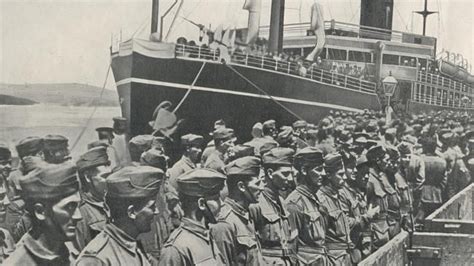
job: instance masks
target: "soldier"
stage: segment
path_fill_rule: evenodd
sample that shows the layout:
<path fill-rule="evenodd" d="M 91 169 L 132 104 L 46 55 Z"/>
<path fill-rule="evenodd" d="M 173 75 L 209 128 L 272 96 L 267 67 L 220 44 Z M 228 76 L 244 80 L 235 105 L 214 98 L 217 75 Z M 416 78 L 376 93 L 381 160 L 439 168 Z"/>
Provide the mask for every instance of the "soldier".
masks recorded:
<path fill-rule="evenodd" d="M 400 209 L 402 217 L 401 223 L 404 230 L 409 231 L 413 230 L 413 196 L 412 191 L 408 183 L 407 178 L 407 171 L 410 160 L 409 156 L 410 157 L 412 153 L 412 146 L 407 143 L 403 142 L 398 145 L 397 149 L 400 155 L 399 164 L 399 168 L 395 175 L 395 180 L 396 188 L 399 192 L 400 198 Z"/>
<path fill-rule="evenodd" d="M 208 227 L 210 223 L 216 223 L 216 218 L 221 208 L 220 192 L 224 186 L 226 178 L 223 174 L 211 169 L 195 169 L 180 176 L 178 180 L 178 191 L 184 213 L 181 226 L 173 231 L 164 245 L 160 257 L 159 265 L 226 265 L 225 259 L 220 252 L 213 238 L 209 233 Z"/>
<path fill-rule="evenodd" d="M 38 137 L 28 137 L 19 141 L 16 147 L 17 153 L 20 160 L 18 169 L 12 172 L 8 178 L 8 184 L 9 188 L 8 190 L 10 202 L 7 209 L 6 222 L 7 228 L 11 233 L 16 243 L 27 231 L 31 225 L 31 220 L 26 217 L 30 217 L 26 214 L 24 209 L 25 203 L 21 196 L 21 187 L 19 181 L 22 177 L 34 169 L 39 163 L 43 163 L 43 139 Z"/>
<path fill-rule="evenodd" d="M 446 160 L 436 154 L 436 148 L 437 144 L 436 139 L 428 137 L 422 141 L 423 151 L 422 159 L 425 165 L 425 180 L 421 189 L 421 196 L 420 200 L 421 206 L 418 210 L 416 217 L 416 222 L 422 222 L 425 218 L 428 215 L 441 206 L 443 202 L 443 198 L 442 196 L 447 183 L 447 165 Z"/>
<path fill-rule="evenodd" d="M 97 127 L 96 130 L 98 134 L 98 142 L 103 144 L 100 146 L 102 146 L 106 147 L 106 151 L 109 159 L 111 163 L 111 169 L 116 169 L 120 167 L 120 165 L 117 161 L 118 154 L 114 147 L 112 145 L 113 141 L 115 137 L 113 132 L 113 128 L 109 127 Z"/>
<path fill-rule="evenodd" d="M 15 242 L 13 238 L 8 230 L 6 222 L 7 209 L 10 202 L 8 195 L 8 190 L 7 179 L 10 174 L 11 168 L 11 153 L 8 147 L 4 144 L 0 142 L 0 263 L 9 256 L 9 254 L 13 252 L 15 248 Z"/>
<path fill-rule="evenodd" d="M 213 137 L 215 145 L 215 150 L 210 153 L 203 165 L 204 168 L 208 168 L 216 170 L 224 174 L 224 169 L 226 162 L 228 154 L 227 154 L 229 150 L 233 147 L 235 142 L 234 131 L 229 128 L 219 128 L 213 132 Z"/>
<path fill-rule="evenodd" d="M 297 236 L 297 230 L 291 222 L 290 224 L 289 213 L 283 203 L 284 201 L 280 195 L 280 191 L 287 191 L 293 179 L 292 158 L 293 160 L 294 150 L 287 148 L 274 148 L 263 155 L 263 164 L 265 176 L 265 186 L 258 203 L 250 206 L 250 212 L 255 222 L 255 226 L 258 232 L 262 246 L 262 252 L 267 264 L 289 264 L 297 262 L 296 252 Z"/>
<path fill-rule="evenodd" d="M 339 191 L 343 187 L 345 171 L 341 155 L 338 153 L 333 153 L 328 155 L 324 158 L 325 162 L 325 170 L 327 174 L 324 184 L 321 189 L 317 192 L 316 196 L 320 201 L 322 206 L 326 208 L 328 213 L 328 217 L 326 231 L 326 244 L 328 251 L 328 258 L 331 265 L 350 265 L 358 263 L 361 259 L 361 255 L 360 251 L 356 249 L 350 238 L 350 223 L 349 218 L 343 211 Z"/>
<path fill-rule="evenodd" d="M 378 212 L 379 208 L 375 207 L 375 208 L 368 209 L 365 195 L 368 178 L 368 170 L 363 169 L 367 163 L 366 155 L 362 155 L 357 161 L 352 163 L 354 167 L 351 171 L 346 170 L 345 181 L 343 187 L 339 190 L 342 210 L 348 216 L 351 239 L 358 249 L 367 256 L 370 253 L 367 248 L 367 244 L 372 244 L 366 242 L 369 230 L 369 224 L 374 215 Z M 358 169 L 361 169 L 361 174 L 358 173 Z"/>
<path fill-rule="evenodd" d="M 181 145 L 183 148 L 183 154 L 180 160 L 175 163 L 172 168 L 169 169 L 170 184 L 177 189 L 177 178 L 181 175 L 196 168 L 201 159 L 203 138 L 202 136 L 193 134 L 188 134 L 181 137 Z"/>
<path fill-rule="evenodd" d="M 105 147 L 96 147 L 81 155 L 76 164 L 78 168 L 78 172 L 82 186 L 82 201 L 79 207 L 83 218 L 77 225 L 76 243 L 76 248 L 80 251 L 98 234 L 105 228 L 105 224 L 107 219 L 107 215 L 103 200 L 105 193 L 105 187 L 106 177 L 112 172 L 111 164 Z"/>
<path fill-rule="evenodd" d="M 124 166 L 129 165 L 131 161 L 130 153 L 128 147 L 128 139 L 126 134 L 127 128 L 127 119 L 123 117 L 113 117 L 113 133 L 115 136 L 112 143 L 112 146 L 116 152 L 116 160 L 115 165 Z"/>
<path fill-rule="evenodd" d="M 164 173 L 159 169 L 147 166 L 127 166 L 115 172 L 107 177 L 106 182 L 106 189 L 105 202 L 110 212 L 110 220 L 105 226 L 104 230 L 95 237 L 82 251 L 77 260 L 76 265 L 150 265 L 149 260 L 137 243 L 137 238 L 139 234 L 151 231 L 151 224 L 156 213 L 155 199 L 157 195 Z"/>
<path fill-rule="evenodd" d="M 69 150 L 68 149 L 68 139 L 61 135 L 48 135 L 43 138 L 44 142 L 43 152 L 44 154 L 44 159 L 47 163 L 54 164 L 59 164 L 71 159 Z"/>
<path fill-rule="evenodd" d="M 132 138 L 129 142 L 129 149 L 132 162 L 136 165 L 138 165 L 139 164 L 142 153 L 150 149 L 154 138 L 152 135 L 139 135 Z"/>
<path fill-rule="evenodd" d="M 50 165 L 45 164 L 32 171 L 19 181 L 22 188 L 22 195 L 26 204 L 26 210 L 31 214 L 32 220 L 32 228 L 22 239 L 22 244 L 18 246 L 16 250 L 4 263 L 6 265 L 66 265 L 70 264 L 69 256 L 71 256 L 64 242 L 74 240 L 76 233 L 76 224 L 82 217 L 78 207 L 80 203 L 79 184 L 75 165 L 71 161 L 60 164 Z"/>
<path fill-rule="evenodd" d="M 327 223 L 327 213 L 316 197 L 316 193 L 322 185 L 322 178 L 325 174 L 323 166 L 324 163 L 322 151 L 312 147 L 308 147 L 300 150 L 295 154 L 294 165 L 297 171 L 297 188 L 286 198 L 286 206 L 290 214 L 291 219 L 295 221 L 296 228 L 298 229 L 298 250 L 297 254 L 299 262 L 303 265 L 328 265 L 326 248 L 325 243 L 325 234 Z"/>
<path fill-rule="evenodd" d="M 140 235 L 138 239 L 143 246 L 144 250 L 158 260 L 163 244 L 169 236 L 173 228 L 169 208 L 169 195 L 172 195 L 178 200 L 177 192 L 170 186 L 168 177 L 165 175 L 156 198 L 156 205 L 158 210 L 158 214 L 154 218 L 151 229 L 151 231 Z M 167 162 L 168 158 L 161 149 L 152 148 L 141 155 L 141 164 L 157 168 L 166 173 L 167 171 Z"/>
<path fill-rule="evenodd" d="M 261 164 L 259 157 L 247 156 L 235 160 L 226 166 L 227 178 L 227 183 L 229 190 L 229 195 L 226 199 L 219 216 L 218 223 L 212 227 L 211 232 L 219 248 L 229 265 L 263 265 L 264 263 L 260 244 L 256 234 L 254 223 L 249 214 L 249 205 L 257 202 L 263 188 L 263 182 L 259 175 Z"/>
<path fill-rule="evenodd" d="M 274 120 L 268 120 L 264 122 L 262 127 L 263 137 L 264 138 L 271 140 L 275 140 L 277 136 L 278 132 L 276 126 L 276 121 Z"/>
<path fill-rule="evenodd" d="M 399 165 L 400 155 L 398 149 L 394 146 L 387 146 L 386 149 L 389 156 L 389 162 L 386 168 L 385 173 L 391 186 L 396 191 L 395 196 L 389 196 L 389 210 L 387 219 L 390 227 L 389 233 L 391 238 L 400 233 L 401 229 L 400 224 L 402 220 L 402 217 L 406 217 L 408 213 L 408 209 L 407 208 L 409 203 L 408 198 L 408 185 L 403 177 L 399 174 L 400 164 Z"/>
<path fill-rule="evenodd" d="M 295 121 L 292 126 L 293 126 L 294 133 L 293 133 L 296 138 L 296 141 L 297 149 L 301 149 L 306 147 L 308 146 L 307 142 L 307 138 L 308 124 L 306 121 L 302 120 L 297 120 L 299 121 Z"/>
<path fill-rule="evenodd" d="M 369 206 L 379 207 L 380 211 L 374 218 L 371 225 L 372 231 L 373 246 L 376 250 L 389 241 L 390 237 L 389 231 L 390 229 L 388 221 L 389 205 L 389 198 L 393 196 L 397 196 L 396 192 L 392 186 L 391 186 L 385 173 L 389 158 L 384 147 L 380 145 L 375 145 L 368 150 L 366 155 L 370 167 L 367 194 L 367 201 Z"/>

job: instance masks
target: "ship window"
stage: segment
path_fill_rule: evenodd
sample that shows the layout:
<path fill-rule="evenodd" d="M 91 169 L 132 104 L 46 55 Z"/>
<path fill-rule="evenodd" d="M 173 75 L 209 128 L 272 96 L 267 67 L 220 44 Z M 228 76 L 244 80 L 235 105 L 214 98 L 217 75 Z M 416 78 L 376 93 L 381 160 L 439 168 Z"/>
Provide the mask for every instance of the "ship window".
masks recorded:
<path fill-rule="evenodd" d="M 328 59 L 333 60 L 341 60 L 346 61 L 347 59 L 347 52 L 346 50 L 338 49 L 328 49 Z"/>
<path fill-rule="evenodd" d="M 394 65 L 399 65 L 399 56 L 395 55 L 385 54 L 383 56 L 383 64 Z"/>
<path fill-rule="evenodd" d="M 426 67 L 427 65 L 427 61 L 426 59 L 418 58 L 418 63 L 420 67 Z"/>
<path fill-rule="evenodd" d="M 415 57 L 403 56 L 401 58 L 401 65 L 403 66 L 416 67 L 416 61 Z"/>
<path fill-rule="evenodd" d="M 371 63 L 371 53 L 367 52 L 351 51 L 349 51 L 349 61 Z"/>

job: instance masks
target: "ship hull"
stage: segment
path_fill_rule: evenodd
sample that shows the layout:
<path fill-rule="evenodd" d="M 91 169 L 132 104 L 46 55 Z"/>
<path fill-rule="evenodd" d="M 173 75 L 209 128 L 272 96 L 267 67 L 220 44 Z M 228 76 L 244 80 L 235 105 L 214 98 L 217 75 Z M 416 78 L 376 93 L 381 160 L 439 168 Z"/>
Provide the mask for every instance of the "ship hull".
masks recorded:
<path fill-rule="evenodd" d="M 224 119 L 228 126 L 234 128 L 238 135 L 247 140 L 250 136 L 250 129 L 254 123 L 274 119 L 281 125 L 287 125 L 301 118 L 316 124 L 320 118 L 328 114 L 331 109 L 356 112 L 366 109 L 380 109 L 376 94 L 342 88 L 336 85 L 323 84 L 310 79 L 247 66 L 233 65 L 229 66 L 216 62 L 176 58 L 157 58 L 134 52 L 128 55 L 112 57 L 112 66 L 118 89 L 123 115 L 130 120 L 130 132 L 132 136 L 151 131 L 148 124 L 157 105 L 163 101 L 170 101 L 176 105 L 182 102 L 175 115 L 186 120 L 181 127 L 182 133 L 194 132 L 200 134 L 207 134 L 213 127 L 213 123 L 218 119 Z"/>

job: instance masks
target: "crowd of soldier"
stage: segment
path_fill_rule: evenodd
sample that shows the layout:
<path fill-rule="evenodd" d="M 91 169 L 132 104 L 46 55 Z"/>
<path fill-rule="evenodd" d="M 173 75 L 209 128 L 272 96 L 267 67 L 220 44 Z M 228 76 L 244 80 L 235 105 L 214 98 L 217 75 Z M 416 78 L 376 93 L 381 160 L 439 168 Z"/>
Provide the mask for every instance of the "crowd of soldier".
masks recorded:
<path fill-rule="evenodd" d="M 366 111 L 361 113 L 332 112 L 315 126 L 299 119 L 291 126 L 277 128 L 275 120 L 256 123 L 251 132 L 253 139 L 241 145 L 232 130 L 221 120 L 215 123 L 211 141 L 205 145 L 203 136 L 187 134 L 180 137 L 181 158 L 168 167 L 175 156 L 170 148 L 170 137 L 140 134 L 127 141 L 127 122 L 125 118 L 115 117 L 113 127 L 97 128 L 98 140 L 91 143 L 77 161 L 71 162 L 67 138 L 56 135 L 24 138 L 15 146 L 20 161 L 17 170 L 11 170 L 11 151 L 6 145 L 0 145 L 1 191 L 0 233 L 2 237 L 0 260 L 7 265 L 258 265 L 355 265 L 402 231 L 422 230 L 424 218 L 470 183 L 474 164 L 474 120 L 467 114 L 447 112 L 401 118 L 386 123 L 381 113 Z"/>

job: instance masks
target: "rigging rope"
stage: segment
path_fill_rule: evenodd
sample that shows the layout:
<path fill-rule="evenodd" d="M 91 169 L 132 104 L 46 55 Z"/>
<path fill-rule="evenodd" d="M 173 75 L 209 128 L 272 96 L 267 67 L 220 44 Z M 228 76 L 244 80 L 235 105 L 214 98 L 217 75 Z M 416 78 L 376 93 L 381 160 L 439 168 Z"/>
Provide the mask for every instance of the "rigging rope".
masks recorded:
<path fill-rule="evenodd" d="M 206 63 L 207 62 L 203 62 L 203 63 L 200 69 L 192 83 L 186 93 L 181 100 L 177 105 L 173 111 L 174 114 L 177 110 L 178 110 L 190 93 L 198 79 L 202 71 L 203 70 Z"/>
<path fill-rule="evenodd" d="M 71 152 L 75 148 L 79 141 L 82 137 L 88 127 L 91 120 L 97 110 L 98 107 L 100 102 L 102 99 L 103 95 L 107 82 L 111 67 L 111 64 L 109 64 L 104 82 L 99 98 L 98 102 L 95 105 L 93 110 L 87 120 L 85 125 L 82 129 L 75 141 L 71 147 Z"/>
<path fill-rule="evenodd" d="M 247 78 L 242 74 L 235 69 L 230 65 L 229 64 L 225 64 L 225 65 L 240 77 L 250 84 L 251 85 L 261 93 L 265 94 L 271 100 L 278 105 L 284 109 L 299 120 L 305 120 L 300 116 L 295 113 L 290 109 L 273 98 L 273 96 L 272 96 L 264 90 L 259 87 L 254 83 Z"/>

